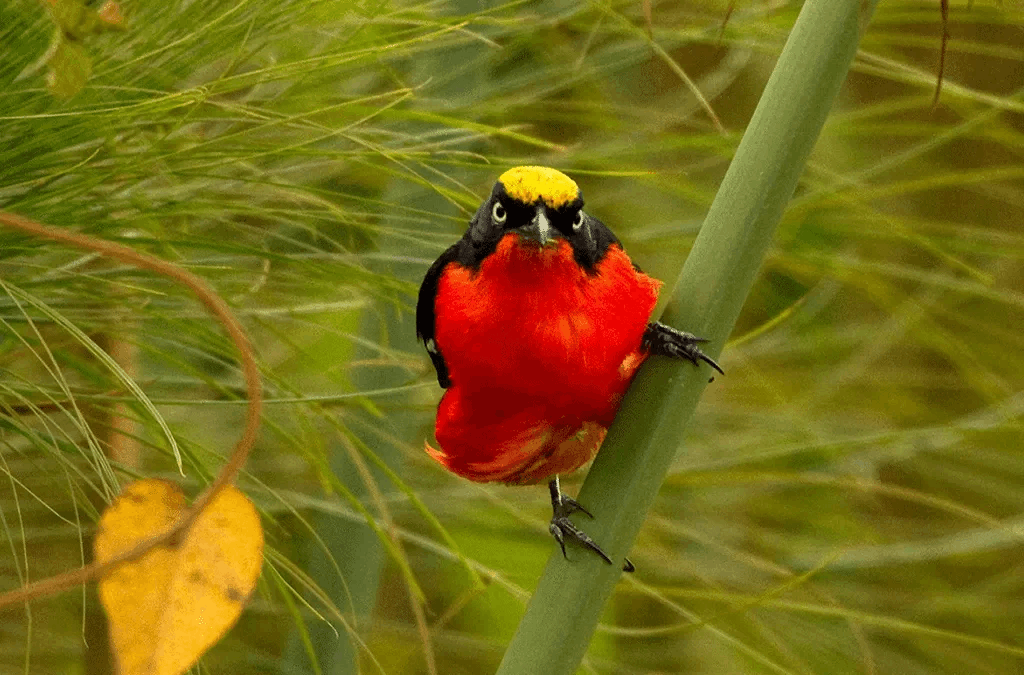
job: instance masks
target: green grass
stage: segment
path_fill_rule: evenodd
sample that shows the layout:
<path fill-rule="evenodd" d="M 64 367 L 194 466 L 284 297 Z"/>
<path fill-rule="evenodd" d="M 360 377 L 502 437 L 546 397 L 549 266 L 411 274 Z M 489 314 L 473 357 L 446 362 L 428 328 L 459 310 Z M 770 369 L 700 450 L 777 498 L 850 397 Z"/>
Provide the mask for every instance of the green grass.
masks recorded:
<path fill-rule="evenodd" d="M 267 382 L 267 423 L 241 484 L 262 509 L 271 554 L 260 590 L 238 627 L 204 661 L 202 672 L 354 672 L 423 673 L 475 673 L 496 671 L 552 550 L 545 490 L 472 484 L 444 473 L 421 452 L 439 392 L 412 333 L 411 296 L 430 261 L 454 239 L 502 169 L 524 162 L 557 165 L 579 180 L 591 212 L 613 227 L 643 269 L 670 283 L 677 277 L 799 9 L 795 4 L 738 3 L 723 26 L 729 3 L 653 3 L 649 33 L 641 3 L 413 3 L 284 2 L 124 3 L 128 30 L 85 38 L 93 75 L 69 101 L 52 97 L 38 65 L 54 30 L 41 2 L 16 0 L 0 8 L 0 208 L 131 245 L 189 267 L 221 291 L 254 336 Z M 1003 673 L 1018 670 L 1024 653 L 1020 596 L 1024 461 L 1020 451 L 1024 308 L 1019 67 L 1022 14 L 1011 2 L 952 6 L 946 82 L 938 109 L 930 109 L 941 28 L 938 3 L 881 2 L 720 361 L 728 372 L 706 390 L 631 553 L 640 571 L 617 584 L 581 666 L 583 673 Z M 81 564 L 99 508 L 134 474 L 173 477 L 195 495 L 229 453 L 242 419 L 241 382 L 230 344 L 184 288 L 62 247 L 0 230 L 0 336 L 0 589 Z M 43 600 L 3 616 L 0 672 L 104 672 L 102 621 L 92 590 Z M 137 345 L 137 357 L 123 364 L 157 411 L 120 385 L 118 373 L 91 356 L 89 345 Z M 130 466 L 108 459 L 111 419 L 133 417 L 140 459 Z M 721 133 L 680 72 L 699 88 L 725 128 Z M 186 475 L 180 476 L 160 419 L 173 431 Z M 28 294 L 46 311 L 14 301 Z"/>
<path fill-rule="evenodd" d="M 850 2 L 840 4 L 807 0 L 706 217 L 662 319 L 673 326 L 689 329 L 709 340 L 705 347 L 710 356 L 717 357 L 745 302 L 780 219 L 853 59 L 860 36 L 858 24 L 867 22 L 874 6 Z M 639 372 L 578 497 L 596 514 L 587 529 L 605 546 L 612 560 L 622 560 L 633 543 L 683 439 L 701 393 L 714 378 L 712 369 L 655 359 Z M 497 672 L 509 675 L 541 672 L 572 674 L 585 654 L 597 622 L 621 574 L 617 565 L 607 566 L 592 556 L 584 562 L 569 563 L 554 553 Z"/>

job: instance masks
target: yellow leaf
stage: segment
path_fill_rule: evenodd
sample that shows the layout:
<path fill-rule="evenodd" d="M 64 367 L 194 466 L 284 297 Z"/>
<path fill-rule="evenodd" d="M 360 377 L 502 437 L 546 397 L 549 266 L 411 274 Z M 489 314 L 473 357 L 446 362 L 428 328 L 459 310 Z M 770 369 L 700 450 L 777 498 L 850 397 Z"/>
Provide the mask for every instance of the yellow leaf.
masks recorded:
<path fill-rule="evenodd" d="M 260 574 L 263 539 L 258 513 L 245 495 L 231 485 L 220 491 L 177 542 L 156 548 L 138 559 L 118 566 L 100 580 L 99 595 L 110 625 L 111 642 L 120 675 L 181 675 L 235 623 Z M 187 508 L 185 498 L 178 486 L 168 481 L 149 479 L 130 483 L 102 515 L 94 544 L 96 560 L 105 562 L 173 524 Z"/>
<path fill-rule="evenodd" d="M 91 58 L 83 45 L 77 42 L 58 37 L 48 59 L 47 86 L 51 93 L 62 98 L 71 98 L 83 89 L 92 72 Z"/>

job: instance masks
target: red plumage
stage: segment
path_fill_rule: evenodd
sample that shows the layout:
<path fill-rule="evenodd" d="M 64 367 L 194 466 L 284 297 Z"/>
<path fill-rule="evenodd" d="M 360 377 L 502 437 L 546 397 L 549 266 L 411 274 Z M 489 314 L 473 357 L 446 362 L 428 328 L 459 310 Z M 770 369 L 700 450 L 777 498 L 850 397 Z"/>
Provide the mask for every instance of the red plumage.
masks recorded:
<path fill-rule="evenodd" d="M 453 262 L 447 264 L 438 279 L 434 336 L 442 348 L 452 384 L 439 403 L 435 433 L 440 449 L 427 446 L 428 453 L 451 471 L 472 480 L 530 484 L 580 467 L 594 457 L 636 370 L 648 355 L 641 344 L 662 283 L 637 270 L 619 244 L 614 242 L 592 270 L 586 270 L 574 259 L 573 248 L 562 238 L 543 246 L 512 231 L 501 238 L 496 249 L 475 269 Z"/>

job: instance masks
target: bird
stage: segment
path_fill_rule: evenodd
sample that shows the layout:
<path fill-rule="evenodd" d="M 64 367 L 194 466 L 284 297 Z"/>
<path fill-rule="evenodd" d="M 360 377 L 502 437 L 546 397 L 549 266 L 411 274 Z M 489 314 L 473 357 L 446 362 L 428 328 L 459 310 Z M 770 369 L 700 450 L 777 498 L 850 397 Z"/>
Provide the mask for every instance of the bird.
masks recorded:
<path fill-rule="evenodd" d="M 549 529 L 566 557 L 566 541 L 574 541 L 613 564 L 603 549 L 568 517 L 577 511 L 593 517 L 582 505 L 561 491 L 559 478 L 592 461 L 639 366 L 651 356 L 664 356 L 722 369 L 699 348 L 706 340 L 651 320 L 662 282 L 645 274 L 628 256 L 620 241 L 606 225 L 586 211 L 578 183 L 559 170 L 541 166 L 517 166 L 502 173 L 460 239 L 442 253 L 426 272 L 417 296 L 416 335 L 423 342 L 444 393 L 438 404 L 434 431 L 437 447 L 425 442 L 426 453 L 450 471 L 472 481 L 527 485 L 548 481 L 553 514 Z M 622 569 L 634 570 L 627 558 Z"/>

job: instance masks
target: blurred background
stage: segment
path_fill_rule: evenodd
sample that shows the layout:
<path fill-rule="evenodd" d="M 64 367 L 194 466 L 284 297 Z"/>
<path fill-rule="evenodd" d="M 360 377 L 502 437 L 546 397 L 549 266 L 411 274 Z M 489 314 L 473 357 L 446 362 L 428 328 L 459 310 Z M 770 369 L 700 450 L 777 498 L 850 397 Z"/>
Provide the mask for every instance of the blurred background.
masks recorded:
<path fill-rule="evenodd" d="M 487 673 L 495 670 L 553 545 L 547 490 L 473 484 L 446 473 L 423 453 L 440 390 L 413 326 L 414 293 L 428 265 L 457 238 L 500 172 L 524 162 L 556 166 L 577 179 L 591 212 L 611 226 L 643 269 L 672 284 L 800 7 L 796 2 L 759 0 L 540 2 L 269 0 L 154 3 L 125 0 L 116 8 L 67 0 L 12 0 L 0 4 L 0 208 L 133 246 L 181 265 L 207 279 L 231 304 L 256 342 L 269 398 L 261 439 L 239 483 L 261 509 L 267 540 L 264 576 L 241 621 L 195 670 L 200 673 Z M 942 96 L 933 107 L 943 29 L 939 2 L 882 1 L 721 362 L 727 373 L 706 390 L 686 440 L 631 555 L 639 571 L 621 580 L 581 668 L 581 673 L 1007 673 L 1024 671 L 1024 234 L 1024 5 L 1015 0 L 952 3 Z M 245 409 L 233 347 L 188 291 L 153 275 L 58 245 L 0 229 L 0 582 L 4 591 L 88 561 L 98 511 L 134 476 L 165 476 L 197 494 L 230 453 Z M 0 673 L 110 673 L 103 616 L 92 586 L 6 611 L 0 621 Z M 562 482 L 575 495 L 582 474 Z"/>

